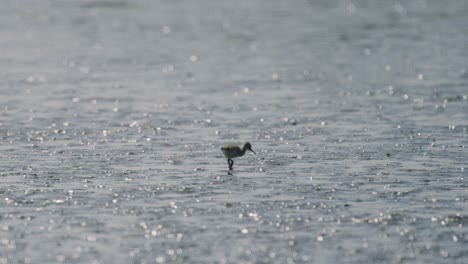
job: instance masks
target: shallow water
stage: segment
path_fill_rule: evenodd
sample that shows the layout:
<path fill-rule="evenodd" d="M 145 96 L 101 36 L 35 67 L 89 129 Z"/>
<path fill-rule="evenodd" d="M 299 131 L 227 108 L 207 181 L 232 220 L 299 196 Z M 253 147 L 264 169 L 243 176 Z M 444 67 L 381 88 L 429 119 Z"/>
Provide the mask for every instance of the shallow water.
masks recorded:
<path fill-rule="evenodd" d="M 221 3 L 214 1 L 5 1 L 0 6 L 0 44 L 3 54 L 0 59 L 0 263 L 352 263 L 468 263 L 468 188 L 466 164 L 468 141 L 468 84 L 466 39 L 468 6 L 462 1 L 414 1 L 379 3 L 372 1 L 240 1 Z M 220 149 L 223 144 L 250 141 L 258 155 L 249 154 L 235 160 L 234 171 L 230 174 Z"/>

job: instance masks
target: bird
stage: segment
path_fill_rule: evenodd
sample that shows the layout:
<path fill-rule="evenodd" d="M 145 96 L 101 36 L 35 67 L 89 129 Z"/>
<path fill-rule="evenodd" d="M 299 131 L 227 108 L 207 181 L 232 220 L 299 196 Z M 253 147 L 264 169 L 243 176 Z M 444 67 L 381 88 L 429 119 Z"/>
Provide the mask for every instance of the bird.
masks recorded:
<path fill-rule="evenodd" d="M 247 142 L 243 145 L 242 149 L 240 146 L 231 144 L 222 147 L 221 150 L 224 155 L 227 159 L 229 167 L 229 170 L 233 170 L 234 161 L 231 159 L 238 157 L 243 156 L 247 150 L 248 150 L 256 154 L 256 152 L 252 150 L 252 145 L 248 142 Z"/>

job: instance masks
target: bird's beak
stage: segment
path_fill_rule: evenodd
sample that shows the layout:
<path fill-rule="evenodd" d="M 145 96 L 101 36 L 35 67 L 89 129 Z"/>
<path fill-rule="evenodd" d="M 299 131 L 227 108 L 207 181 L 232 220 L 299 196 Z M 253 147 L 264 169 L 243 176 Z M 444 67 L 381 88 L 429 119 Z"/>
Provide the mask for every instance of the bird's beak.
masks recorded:
<path fill-rule="evenodd" d="M 252 151 L 255 155 L 256 153 L 256 152 L 252 150 L 249 151 Z"/>

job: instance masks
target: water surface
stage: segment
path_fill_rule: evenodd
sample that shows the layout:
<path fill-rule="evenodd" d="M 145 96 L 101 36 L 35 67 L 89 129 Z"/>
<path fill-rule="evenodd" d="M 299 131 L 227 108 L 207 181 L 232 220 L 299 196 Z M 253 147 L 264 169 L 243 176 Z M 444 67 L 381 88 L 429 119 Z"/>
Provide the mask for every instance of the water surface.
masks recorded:
<path fill-rule="evenodd" d="M 468 210 L 466 161 L 468 141 L 468 84 L 466 39 L 468 6 L 462 1 L 407 1 L 403 2 L 347 1 L 196 1 L 7 1 L 0 6 L 0 44 L 3 54 L 0 59 L 0 263 L 400 263 L 466 263 L 468 259 Z M 258 155 L 249 154 L 236 160 L 231 174 L 219 148 L 224 144 L 250 141 Z"/>

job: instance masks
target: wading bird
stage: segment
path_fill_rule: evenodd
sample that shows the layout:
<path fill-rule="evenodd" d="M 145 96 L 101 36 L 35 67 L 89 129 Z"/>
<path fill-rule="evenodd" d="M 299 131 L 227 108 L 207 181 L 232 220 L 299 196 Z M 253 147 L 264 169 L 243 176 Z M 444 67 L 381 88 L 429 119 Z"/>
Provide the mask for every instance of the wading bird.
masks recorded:
<path fill-rule="evenodd" d="M 246 142 L 241 149 L 238 145 L 227 145 L 221 148 L 221 150 L 227 159 L 229 167 L 229 170 L 233 170 L 234 161 L 231 159 L 238 157 L 243 156 L 247 150 L 251 151 L 255 154 L 256 154 L 252 149 L 251 143 L 247 142 Z"/>

